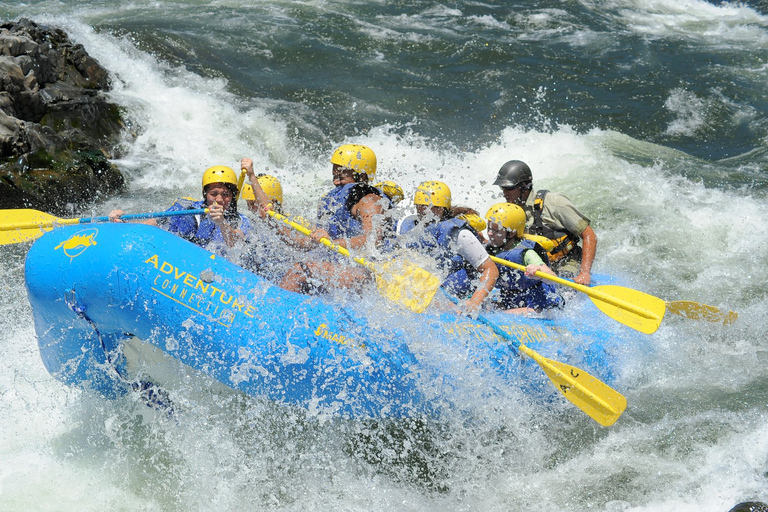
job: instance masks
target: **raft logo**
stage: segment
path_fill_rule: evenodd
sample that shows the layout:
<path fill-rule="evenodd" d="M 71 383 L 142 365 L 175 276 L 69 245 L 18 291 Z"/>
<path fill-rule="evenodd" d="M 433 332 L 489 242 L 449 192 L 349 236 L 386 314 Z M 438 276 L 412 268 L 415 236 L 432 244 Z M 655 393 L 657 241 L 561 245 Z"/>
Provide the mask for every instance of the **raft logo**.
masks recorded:
<path fill-rule="evenodd" d="M 319 337 L 343 345 L 347 345 L 354 347 L 365 348 L 365 344 L 357 341 L 353 339 L 328 330 L 327 324 L 323 323 L 318 326 L 318 327 L 314 334 Z"/>
<path fill-rule="evenodd" d="M 160 260 L 159 255 L 155 254 L 143 262 L 157 270 L 152 283 L 151 289 L 169 299 L 226 327 L 231 327 L 238 313 L 253 319 L 257 309 L 254 305 L 248 303 L 223 287 L 219 288 L 212 284 L 214 277 L 213 273 L 208 269 L 201 272 L 199 277 L 167 261 Z"/>
<path fill-rule="evenodd" d="M 548 342 L 550 337 L 541 327 L 535 326 L 511 325 L 501 325 L 501 329 L 518 340 L 521 344 L 538 343 Z M 444 327 L 445 331 L 451 334 L 459 336 L 471 336 L 481 341 L 489 342 L 498 341 L 503 341 L 492 331 L 487 328 L 489 327 L 473 324 L 456 324 Z"/>
<path fill-rule="evenodd" d="M 77 232 L 68 239 L 62 242 L 53 249 L 56 250 L 61 248 L 66 255 L 70 257 L 70 261 L 84 252 L 88 247 L 97 245 L 96 244 L 95 238 L 98 233 L 98 229 L 94 228 L 90 228 Z"/>

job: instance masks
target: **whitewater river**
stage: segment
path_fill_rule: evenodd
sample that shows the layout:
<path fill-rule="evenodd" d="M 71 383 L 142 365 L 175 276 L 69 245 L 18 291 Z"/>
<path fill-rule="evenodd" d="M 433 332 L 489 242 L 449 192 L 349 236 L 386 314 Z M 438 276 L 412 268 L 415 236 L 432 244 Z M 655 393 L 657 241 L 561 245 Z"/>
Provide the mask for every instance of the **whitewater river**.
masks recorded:
<path fill-rule="evenodd" d="M 42 365 L 22 275 L 28 244 L 0 247 L 0 510 L 160 510 L 647 511 L 726 511 L 743 500 L 768 500 L 768 202 L 768 97 L 768 9 L 763 1 L 719 4 L 696 0 L 467 1 L 346 1 L 44 0 L 24 3 L 0 2 L 2 20 L 29 19 L 63 28 L 112 74 L 111 99 L 123 106 L 129 129 L 116 163 L 128 177 L 128 191 L 71 216 L 104 215 L 116 206 L 133 213 L 163 210 L 181 195 L 198 195 L 201 171 L 218 163 L 234 167 L 243 156 L 282 180 L 288 205 L 304 215 L 331 185 L 329 155 L 335 146 L 352 141 L 368 145 L 378 154 L 380 178 L 397 180 L 409 196 L 420 181 L 436 178 L 450 184 L 456 202 L 484 211 L 502 197 L 491 181 L 505 160 L 522 159 L 532 167 L 535 186 L 565 193 L 591 220 L 599 241 L 595 272 L 616 276 L 628 285 L 667 300 L 687 299 L 739 312 L 739 320 L 731 327 L 668 316 L 648 341 L 649 350 L 626 365 L 616 386 L 627 396 L 629 408 L 614 426 L 603 429 L 573 407 L 535 403 L 521 394 L 478 404 L 474 415 L 391 423 L 341 420 L 252 399 L 201 383 L 175 391 L 176 420 L 154 412 L 133 395 L 113 402 L 53 380 Z"/>

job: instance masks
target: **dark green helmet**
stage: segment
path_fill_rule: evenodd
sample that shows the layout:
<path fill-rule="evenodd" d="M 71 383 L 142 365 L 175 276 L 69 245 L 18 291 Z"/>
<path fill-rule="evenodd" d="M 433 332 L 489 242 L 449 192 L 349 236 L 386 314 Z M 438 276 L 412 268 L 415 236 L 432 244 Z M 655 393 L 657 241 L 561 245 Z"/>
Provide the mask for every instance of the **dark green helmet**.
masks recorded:
<path fill-rule="evenodd" d="M 521 161 L 517 160 L 512 160 L 505 163 L 499 170 L 497 178 L 493 184 L 502 187 L 514 187 L 523 182 L 532 182 L 532 174 L 528 165 Z"/>

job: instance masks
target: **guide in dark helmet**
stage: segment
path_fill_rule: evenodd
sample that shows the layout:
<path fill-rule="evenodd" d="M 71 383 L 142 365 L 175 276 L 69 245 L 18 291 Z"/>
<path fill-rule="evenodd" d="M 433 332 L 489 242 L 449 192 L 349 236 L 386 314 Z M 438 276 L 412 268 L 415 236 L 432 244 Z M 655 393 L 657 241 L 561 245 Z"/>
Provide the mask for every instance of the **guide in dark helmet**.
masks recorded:
<path fill-rule="evenodd" d="M 573 279 L 578 284 L 589 285 L 591 281 L 591 269 L 597 246 L 597 238 L 588 218 L 581 213 L 565 195 L 541 189 L 533 193 L 533 179 L 531 170 L 527 164 L 519 160 L 510 160 L 501 167 L 493 184 L 500 187 L 506 202 L 521 206 L 526 214 L 526 233 L 547 250 L 551 267 L 559 276 Z"/>

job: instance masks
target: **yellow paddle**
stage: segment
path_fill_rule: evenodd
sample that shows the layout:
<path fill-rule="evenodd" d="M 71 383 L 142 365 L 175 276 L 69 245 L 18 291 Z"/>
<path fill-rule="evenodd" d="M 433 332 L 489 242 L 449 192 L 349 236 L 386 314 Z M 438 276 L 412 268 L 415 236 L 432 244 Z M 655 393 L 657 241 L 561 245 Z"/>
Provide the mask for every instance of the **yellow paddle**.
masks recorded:
<path fill-rule="evenodd" d="M 590 287 L 551 275 L 536 271 L 536 276 L 575 289 L 588 295 L 600 310 L 615 320 L 643 333 L 650 334 L 656 331 L 660 325 L 667 309 L 674 313 L 688 318 L 703 319 L 715 322 L 731 323 L 739 316 L 734 312 L 724 313 L 714 306 L 705 305 L 690 301 L 680 301 L 666 302 L 659 298 L 640 291 L 616 285 L 605 285 Z M 491 256 L 492 261 L 525 272 L 525 266 Z"/>
<path fill-rule="evenodd" d="M 725 312 L 716 307 L 691 301 L 682 301 L 670 301 L 666 302 L 666 306 L 669 311 L 680 316 L 691 319 L 701 319 L 715 323 L 721 323 L 728 325 L 734 322 L 738 318 L 738 314 L 733 311 Z"/>
<path fill-rule="evenodd" d="M 247 173 L 246 169 L 242 168 L 240 176 L 238 180 L 237 187 L 238 191 L 236 196 L 235 201 L 239 201 L 240 197 L 241 197 L 242 187 Z"/>
<path fill-rule="evenodd" d="M 352 260 L 374 273 L 379 291 L 385 297 L 420 314 L 430 303 L 441 283 L 439 278 L 411 263 L 404 260 L 398 260 L 376 265 L 360 257 L 351 257 Z M 268 214 L 277 220 L 281 221 L 297 231 L 307 236 L 311 235 L 312 231 L 303 226 L 272 210 L 267 210 Z M 351 256 L 348 250 L 335 244 L 327 238 L 321 238 L 320 242 L 327 247 L 349 258 Z"/>
<path fill-rule="evenodd" d="M 665 313 L 665 303 L 660 299 L 636 290 L 614 285 L 608 285 L 589 287 L 542 272 L 536 272 L 535 276 L 567 286 L 587 294 L 599 309 L 612 318 L 634 329 L 647 334 L 655 332 L 658 328 Z M 491 255 L 491 259 L 495 262 L 525 272 L 525 266 L 499 258 Z"/>
<path fill-rule="evenodd" d="M 59 226 L 110 221 L 108 216 L 73 219 L 62 219 L 40 211 L 29 209 L 9 209 L 0 211 L 0 245 L 19 243 L 35 239 L 54 228 Z M 209 213 L 207 209 L 197 209 L 193 210 L 183 210 L 167 212 L 159 212 L 124 215 L 120 218 L 126 221 L 130 220 L 182 215 L 193 215 Z"/>
<path fill-rule="evenodd" d="M 547 358 L 521 343 L 485 317 L 479 315 L 478 320 L 491 328 L 498 337 L 512 344 L 516 350 L 532 358 L 543 370 L 560 392 L 571 402 L 602 426 L 609 426 L 616 422 L 627 406 L 626 398 L 621 394 L 590 374 L 576 367 Z M 452 301 L 458 304 L 458 300 L 446 292 L 445 295 Z"/>

